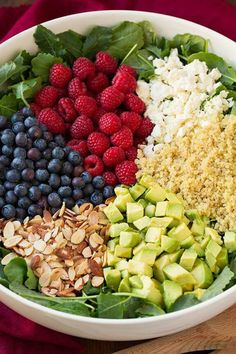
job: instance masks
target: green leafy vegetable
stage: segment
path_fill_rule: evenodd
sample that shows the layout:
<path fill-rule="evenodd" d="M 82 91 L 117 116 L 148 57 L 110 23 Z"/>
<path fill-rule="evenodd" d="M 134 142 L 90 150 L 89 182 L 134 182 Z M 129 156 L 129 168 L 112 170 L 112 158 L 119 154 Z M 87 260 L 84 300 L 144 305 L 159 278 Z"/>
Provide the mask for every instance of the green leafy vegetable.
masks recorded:
<path fill-rule="evenodd" d="M 111 294 L 102 294 L 102 293 L 98 296 L 97 301 L 97 307 L 98 317 L 103 318 L 113 318 L 122 319 L 123 317 L 124 307 L 123 305 L 128 301 L 129 297 L 125 296 L 115 296 Z"/>
<path fill-rule="evenodd" d="M 27 280 L 25 282 L 25 286 L 29 289 L 37 289 L 38 283 L 38 281 L 33 272 L 31 268 L 29 266 L 27 269 Z"/>
<path fill-rule="evenodd" d="M 58 34 L 59 39 L 63 46 L 69 54 L 70 54 L 75 58 L 76 58 L 82 55 L 82 50 L 84 38 L 85 37 L 77 33 L 72 30 L 69 30 Z"/>
<path fill-rule="evenodd" d="M 234 276 L 234 274 L 227 265 L 223 270 L 217 277 L 211 285 L 205 292 L 202 298 L 200 299 L 203 301 L 207 300 L 223 292 L 223 291 L 229 283 Z"/>
<path fill-rule="evenodd" d="M 25 104 L 26 105 L 28 105 L 27 98 L 32 98 L 34 95 L 41 87 L 42 82 L 40 77 L 39 77 L 31 79 L 27 80 L 26 80 L 12 86 L 11 87 L 16 96 L 17 99 L 21 99 Z"/>
<path fill-rule="evenodd" d="M 62 59 L 54 56 L 50 54 L 44 53 L 39 53 L 37 56 L 32 59 L 32 72 L 33 72 L 35 76 L 40 76 L 43 82 L 47 82 L 48 80 L 49 72 L 52 65 L 56 63 L 62 63 Z"/>
<path fill-rule="evenodd" d="M 112 36 L 112 32 L 111 28 L 99 26 L 95 26 L 87 36 L 84 43 L 83 48 L 83 55 L 90 58 L 93 58 L 97 52 L 101 50 L 105 50 L 108 48 L 111 41 Z"/>
<path fill-rule="evenodd" d="M 18 107 L 18 102 L 16 97 L 13 93 L 9 93 L 11 94 L 5 95 L 0 99 L 0 114 L 6 116 L 6 117 L 10 117 L 11 115 L 17 111 Z"/>
<path fill-rule="evenodd" d="M 26 279 L 27 275 L 27 267 L 26 263 L 24 259 L 19 257 L 15 257 L 17 258 L 14 258 L 6 265 L 4 269 L 4 273 L 7 279 L 10 283 L 14 283 L 23 284 Z"/>
<path fill-rule="evenodd" d="M 143 303 L 135 312 L 138 316 L 139 317 L 159 316 L 160 315 L 165 314 L 164 310 L 162 309 L 158 306 L 152 303 L 150 303 L 146 302 L 148 303 Z"/>
<path fill-rule="evenodd" d="M 183 295 L 177 299 L 177 300 L 174 304 L 171 309 L 171 312 L 176 311 L 178 311 L 195 305 L 200 303 L 200 302 L 195 296 L 191 294 L 186 294 L 188 295 Z"/>
<path fill-rule="evenodd" d="M 153 28 L 152 24 L 148 21 L 143 21 L 138 23 L 138 25 L 142 28 L 143 32 L 144 46 L 155 44 L 156 44 L 157 36 L 157 35 Z"/>
<path fill-rule="evenodd" d="M 6 287 L 9 287 L 9 283 L 7 279 L 6 278 L 5 274 L 4 273 L 4 267 L 1 263 L 0 266 L 0 284 Z"/>
<path fill-rule="evenodd" d="M 148 59 L 149 55 L 150 55 L 147 50 L 143 49 L 129 56 L 124 62 L 126 64 L 131 66 L 138 72 L 140 80 L 141 79 L 149 79 L 153 74 L 154 76 L 154 69 L 152 64 Z"/>
<path fill-rule="evenodd" d="M 189 34 L 188 33 L 186 34 L 179 34 L 175 36 L 171 42 L 171 46 L 174 48 L 178 48 L 180 56 L 186 60 L 187 60 L 189 56 L 195 53 L 202 52 L 207 52 L 208 48 L 208 41 L 202 37 L 201 36 Z"/>
<path fill-rule="evenodd" d="M 41 25 L 38 25 L 34 34 L 35 41 L 39 48 L 42 52 L 49 53 L 57 57 L 63 57 L 66 53 L 66 51 L 61 42 L 59 37 L 50 30 L 45 27 Z"/>

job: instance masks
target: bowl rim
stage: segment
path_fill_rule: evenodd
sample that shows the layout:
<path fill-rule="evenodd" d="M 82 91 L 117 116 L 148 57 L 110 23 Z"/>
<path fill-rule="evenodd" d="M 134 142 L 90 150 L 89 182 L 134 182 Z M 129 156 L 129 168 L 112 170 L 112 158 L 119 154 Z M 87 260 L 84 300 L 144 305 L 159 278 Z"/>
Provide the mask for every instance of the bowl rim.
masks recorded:
<path fill-rule="evenodd" d="M 179 317 L 184 317 L 197 312 L 203 310 L 210 305 L 213 305 L 224 299 L 226 300 L 231 294 L 236 293 L 236 284 L 222 293 L 217 295 L 212 298 L 191 307 L 170 313 L 166 313 L 162 315 L 142 318 L 120 319 L 95 318 L 72 314 L 55 310 L 39 304 L 25 298 L 17 294 L 0 284 L 0 294 L 3 294 L 26 306 L 46 314 L 50 314 L 58 318 L 82 322 L 89 322 L 94 324 L 127 325 L 142 323 L 150 323 L 158 321 L 162 322 L 168 320 L 173 320 Z M 127 15 L 135 14 L 144 16 L 149 15 L 160 17 L 167 20 L 173 20 L 180 24 L 187 23 L 197 30 L 207 30 L 207 33 L 216 36 L 221 39 L 236 47 L 236 43 L 232 40 L 220 33 L 197 23 L 182 18 L 149 11 L 118 10 L 103 10 L 101 11 L 92 11 L 80 13 L 59 17 L 55 19 L 40 23 L 41 24 L 47 27 L 55 24 L 59 21 L 68 22 L 68 19 L 92 16 L 99 13 L 101 15 L 109 15 L 113 16 L 118 13 L 124 17 Z M 24 36 L 28 34 L 32 35 L 37 26 L 37 25 L 25 30 L 13 36 L 0 44 L 0 49 L 3 49 L 16 40 L 16 37 L 19 41 Z"/>

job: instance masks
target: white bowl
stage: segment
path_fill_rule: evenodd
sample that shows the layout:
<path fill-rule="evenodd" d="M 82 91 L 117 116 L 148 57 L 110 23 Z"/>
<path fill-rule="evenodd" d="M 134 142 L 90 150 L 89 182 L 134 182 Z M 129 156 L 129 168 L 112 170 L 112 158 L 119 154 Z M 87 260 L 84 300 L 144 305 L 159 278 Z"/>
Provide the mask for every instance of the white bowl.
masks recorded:
<path fill-rule="evenodd" d="M 189 328 L 209 319 L 223 311 L 232 305 L 236 302 L 236 285 L 221 294 L 205 302 L 190 308 L 177 312 L 155 317 L 119 320 L 90 318 L 64 313 L 49 309 L 25 299 L 17 295 L 1 285 L 0 286 L 0 300 L 12 309 L 24 316 L 46 327 L 68 334 L 80 337 L 102 340 L 138 340 L 152 338 L 162 336 L 180 331 Z M 236 43 L 225 37 L 207 28 L 185 20 L 177 18 L 154 13 L 130 11 L 99 11 L 68 16 L 44 23 L 47 27 L 56 32 L 60 32 L 70 29 L 83 33 L 95 25 L 100 25 L 109 26 L 124 20 L 137 21 L 148 20 L 152 22 L 158 34 L 167 37 L 172 37 L 176 34 L 186 32 L 200 35 L 210 40 L 210 50 L 223 57 L 230 63 L 236 66 Z M 31 52 L 37 50 L 33 40 L 34 27 L 19 34 L 0 45 L 1 58 L 0 62 L 3 63 L 10 59 L 20 50 L 25 49 Z"/>

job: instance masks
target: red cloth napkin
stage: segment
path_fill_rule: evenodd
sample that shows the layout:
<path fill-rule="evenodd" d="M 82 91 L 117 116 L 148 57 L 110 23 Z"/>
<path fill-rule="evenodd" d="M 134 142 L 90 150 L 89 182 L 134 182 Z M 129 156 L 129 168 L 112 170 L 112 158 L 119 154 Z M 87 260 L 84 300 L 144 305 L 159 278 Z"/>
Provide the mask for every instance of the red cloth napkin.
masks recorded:
<path fill-rule="evenodd" d="M 0 40 L 4 40 L 38 23 L 58 17 L 80 12 L 100 10 L 116 9 L 139 10 L 157 12 L 163 13 L 180 17 L 199 23 L 218 31 L 236 41 L 236 28 L 235 24 L 236 16 L 236 9 L 224 0 L 160 0 L 156 1 L 132 0 L 95 0 L 37 0 L 30 6 L 22 6 L 15 8 L 0 8 Z M 49 330 L 26 319 L 0 304 L 0 311 L 1 315 L 0 326 L 0 354 L 63 354 L 73 352 L 79 354 L 84 352 L 83 347 L 78 339 Z"/>

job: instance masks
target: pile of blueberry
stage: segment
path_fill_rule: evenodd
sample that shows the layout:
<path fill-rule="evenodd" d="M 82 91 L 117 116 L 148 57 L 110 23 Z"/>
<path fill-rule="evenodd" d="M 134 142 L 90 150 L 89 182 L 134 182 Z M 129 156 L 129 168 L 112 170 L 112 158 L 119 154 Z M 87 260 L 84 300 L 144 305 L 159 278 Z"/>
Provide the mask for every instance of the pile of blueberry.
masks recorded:
<path fill-rule="evenodd" d="M 111 197 L 114 193 L 113 187 L 105 185 L 103 177 L 99 176 L 93 177 L 87 172 L 83 170 L 83 163 L 82 158 L 79 153 L 66 146 L 64 139 L 61 135 L 52 135 L 44 125 L 40 124 L 34 116 L 29 108 L 24 108 L 19 112 L 15 113 L 9 121 L 5 116 L 0 116 L 0 213 L 2 217 L 6 219 L 15 218 L 21 220 L 28 216 L 42 215 L 43 209 L 47 208 L 53 213 L 57 211 L 64 201 L 67 208 L 71 208 L 76 204 L 80 205 L 86 202 L 91 202 L 95 205 L 103 203 L 105 199 Z"/>

